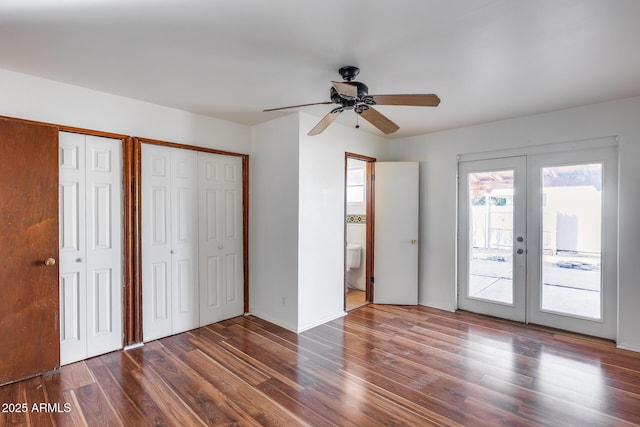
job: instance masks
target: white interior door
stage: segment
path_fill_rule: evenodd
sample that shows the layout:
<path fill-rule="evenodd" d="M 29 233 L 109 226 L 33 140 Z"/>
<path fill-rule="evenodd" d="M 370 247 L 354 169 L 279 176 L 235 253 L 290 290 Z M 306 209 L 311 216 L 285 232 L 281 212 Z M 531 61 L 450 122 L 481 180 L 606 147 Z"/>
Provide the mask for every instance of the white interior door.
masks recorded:
<path fill-rule="evenodd" d="M 200 235 L 199 249 L 200 273 L 200 324 L 204 325 L 243 314 L 244 308 L 243 234 L 242 213 L 242 159 L 234 156 L 227 156 L 208 153 L 198 153 L 199 185 L 199 211 Z"/>
<path fill-rule="evenodd" d="M 86 240 L 86 187 L 85 166 L 86 160 L 84 135 L 61 132 L 59 136 L 59 198 L 60 218 L 59 222 L 60 242 L 59 260 L 60 264 L 60 281 L 61 339 L 60 348 L 62 365 L 86 358 L 87 350 L 87 279 L 86 259 L 87 255 Z"/>
<path fill-rule="evenodd" d="M 244 310 L 242 178 L 242 158 L 234 156 L 226 156 L 147 144 L 142 144 L 142 235 L 143 329 L 145 342 L 243 314 Z"/>
<path fill-rule="evenodd" d="M 122 348 L 122 213 L 121 141 L 107 138 L 60 132 L 60 233 L 61 363 L 65 364 Z"/>
<path fill-rule="evenodd" d="M 142 215 L 141 236 L 142 241 L 143 331 L 145 342 L 172 334 L 172 292 L 171 288 L 172 268 L 171 245 L 171 148 L 147 144 L 142 144 L 141 152 L 142 158 L 141 172 L 142 186 L 141 190 L 142 202 L 141 211 Z"/>
<path fill-rule="evenodd" d="M 199 316 L 198 243 L 198 219 L 197 202 L 198 192 L 197 151 L 182 149 L 171 149 L 171 218 L 170 222 L 171 234 L 171 252 L 172 326 L 172 332 L 177 333 L 199 327 Z"/>
<path fill-rule="evenodd" d="M 418 230 L 419 196 L 419 162 L 375 162 L 375 189 L 374 202 L 375 206 L 374 269 L 374 303 L 389 304 L 416 305 L 418 301 Z"/>

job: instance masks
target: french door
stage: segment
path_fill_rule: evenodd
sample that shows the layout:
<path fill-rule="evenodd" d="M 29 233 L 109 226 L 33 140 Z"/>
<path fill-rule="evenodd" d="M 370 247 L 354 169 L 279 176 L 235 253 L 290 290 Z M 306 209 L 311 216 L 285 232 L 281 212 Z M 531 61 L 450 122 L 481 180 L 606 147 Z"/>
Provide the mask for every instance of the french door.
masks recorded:
<path fill-rule="evenodd" d="M 616 249 L 617 245 L 617 153 L 613 147 L 559 153 L 530 155 L 463 162 L 459 163 L 459 209 L 458 306 L 462 309 L 526 323 L 533 323 L 612 339 L 616 337 L 617 297 Z"/>

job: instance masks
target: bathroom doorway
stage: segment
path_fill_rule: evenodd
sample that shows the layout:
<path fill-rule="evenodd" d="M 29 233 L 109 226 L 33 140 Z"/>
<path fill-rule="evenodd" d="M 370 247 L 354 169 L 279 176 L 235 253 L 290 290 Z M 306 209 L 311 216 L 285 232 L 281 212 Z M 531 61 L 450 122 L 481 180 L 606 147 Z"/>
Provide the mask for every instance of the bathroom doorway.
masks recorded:
<path fill-rule="evenodd" d="M 373 206 L 373 175 L 375 160 L 374 158 L 346 152 L 345 159 L 345 247 L 345 274 L 344 278 L 345 300 L 345 311 L 352 311 L 370 303 L 373 299 L 373 223 L 374 219 Z"/>

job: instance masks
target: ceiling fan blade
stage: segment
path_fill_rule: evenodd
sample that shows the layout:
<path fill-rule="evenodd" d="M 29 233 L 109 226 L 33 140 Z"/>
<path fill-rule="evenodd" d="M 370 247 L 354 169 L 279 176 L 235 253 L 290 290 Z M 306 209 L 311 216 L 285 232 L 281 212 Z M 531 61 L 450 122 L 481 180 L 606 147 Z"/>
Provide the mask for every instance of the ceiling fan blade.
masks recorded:
<path fill-rule="evenodd" d="M 395 132 L 400 128 L 397 125 L 381 113 L 374 109 L 370 107 L 359 114 L 366 120 L 385 134 L 389 134 Z"/>
<path fill-rule="evenodd" d="M 373 100 L 375 101 L 376 105 L 391 105 L 414 106 L 438 106 L 440 102 L 440 98 L 434 94 L 396 94 L 394 95 L 372 95 Z"/>
<path fill-rule="evenodd" d="M 307 104 L 303 104 L 290 106 L 267 109 L 263 110 L 263 112 L 267 112 L 281 110 L 285 109 L 302 107 L 316 105 L 331 104 L 334 102 L 332 101 L 322 101 L 324 102 L 311 103 Z"/>
<path fill-rule="evenodd" d="M 319 134 L 325 130 L 340 114 L 344 110 L 340 107 L 334 109 L 325 116 L 308 134 L 308 136 L 314 136 Z"/>
<path fill-rule="evenodd" d="M 357 86 L 347 82 L 342 82 L 332 81 L 331 83 L 338 93 L 343 96 L 355 98 L 358 94 Z"/>

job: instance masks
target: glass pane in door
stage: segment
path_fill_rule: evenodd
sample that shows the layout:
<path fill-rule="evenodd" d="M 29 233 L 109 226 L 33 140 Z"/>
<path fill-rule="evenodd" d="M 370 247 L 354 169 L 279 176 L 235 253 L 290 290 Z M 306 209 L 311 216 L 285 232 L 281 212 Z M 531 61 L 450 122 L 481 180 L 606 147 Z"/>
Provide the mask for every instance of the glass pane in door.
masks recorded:
<path fill-rule="evenodd" d="M 514 190 L 514 170 L 503 170 L 499 171 L 470 173 L 468 177 L 469 187 L 469 272 L 467 292 L 470 298 L 482 299 L 505 304 L 513 304 L 514 300 L 513 285 L 513 262 L 514 208 L 513 202 Z"/>
<path fill-rule="evenodd" d="M 602 204 L 602 163 L 545 167 L 541 168 L 543 185 L 542 198 L 542 267 L 541 310 L 574 316 L 595 319 L 602 319 L 601 291 L 602 289 L 601 270 Z"/>

